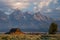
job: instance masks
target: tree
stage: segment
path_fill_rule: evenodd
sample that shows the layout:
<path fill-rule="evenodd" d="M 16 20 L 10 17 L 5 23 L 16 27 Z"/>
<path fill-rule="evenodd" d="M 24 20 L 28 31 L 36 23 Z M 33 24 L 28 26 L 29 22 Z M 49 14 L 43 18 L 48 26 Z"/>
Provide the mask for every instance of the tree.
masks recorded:
<path fill-rule="evenodd" d="M 57 30 L 57 24 L 55 23 L 51 23 L 49 30 L 49 34 L 56 34 Z"/>

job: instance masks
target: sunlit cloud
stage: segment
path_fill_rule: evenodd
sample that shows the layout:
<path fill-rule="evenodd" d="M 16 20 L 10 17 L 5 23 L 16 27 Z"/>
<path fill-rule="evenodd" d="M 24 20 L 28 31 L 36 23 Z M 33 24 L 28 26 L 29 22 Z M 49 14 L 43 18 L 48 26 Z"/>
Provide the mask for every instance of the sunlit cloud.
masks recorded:
<path fill-rule="evenodd" d="M 58 3 L 57 0 L 0 0 L 0 2 L 6 3 L 7 6 L 11 6 L 9 7 L 13 9 L 19 8 L 18 9 L 30 9 L 32 7 L 29 8 L 29 5 L 30 7 L 33 3 L 34 4 L 33 9 L 34 11 L 38 10 L 37 11 L 41 10 L 40 11 L 45 9 L 42 8 L 47 8 L 48 9 L 49 8 L 50 10 L 50 6 L 49 6 L 52 2 L 54 4 Z M 32 3 L 32 4 L 31 5 L 31 3 Z"/>
<path fill-rule="evenodd" d="M 40 8 L 43 8 L 44 6 L 48 6 L 52 0 L 42 0 L 39 5 Z"/>
<path fill-rule="evenodd" d="M 2 2 L 6 3 L 7 6 L 9 6 L 14 9 L 19 8 L 20 9 L 27 8 L 29 5 L 29 1 L 27 0 L 8 0 L 10 1 L 6 0 L 2 0 Z"/>
<path fill-rule="evenodd" d="M 44 12 L 45 11 L 46 12 L 50 11 L 48 12 L 52 12 L 48 9 L 52 9 L 56 8 L 57 9 L 56 7 L 58 7 L 54 5 L 60 4 L 58 2 L 58 0 L 0 0 L 0 2 L 5 3 L 5 5 L 13 9 L 17 9 L 17 8 L 21 10 L 23 9 L 27 9 L 27 10 L 32 8 L 34 12 L 35 11 L 39 11 Z M 33 8 L 32 6 L 33 3 Z"/>
<path fill-rule="evenodd" d="M 19 2 L 15 3 L 10 6 L 15 9 L 17 8 L 20 9 L 27 8 L 29 5 L 29 3 Z"/>

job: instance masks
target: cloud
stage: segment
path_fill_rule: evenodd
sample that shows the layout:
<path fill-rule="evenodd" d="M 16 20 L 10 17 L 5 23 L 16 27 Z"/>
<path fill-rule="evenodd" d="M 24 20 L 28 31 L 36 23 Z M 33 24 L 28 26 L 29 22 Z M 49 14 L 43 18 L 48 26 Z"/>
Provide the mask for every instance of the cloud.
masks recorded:
<path fill-rule="evenodd" d="M 39 5 L 40 8 L 43 8 L 44 6 L 48 6 L 52 0 L 42 0 Z"/>
<path fill-rule="evenodd" d="M 16 8 L 21 9 L 29 7 L 29 3 L 20 2 L 14 3 L 10 6 L 15 9 Z"/>
<path fill-rule="evenodd" d="M 19 8 L 20 9 L 27 8 L 29 5 L 29 1 L 27 0 L 0 0 L 0 1 L 4 3 L 8 6 L 9 6 L 14 9 Z"/>
<path fill-rule="evenodd" d="M 50 10 L 48 9 L 53 9 L 57 7 L 58 5 L 56 4 L 60 4 L 58 2 L 58 0 L 0 0 L 1 3 L 0 4 L 5 3 L 3 4 L 4 6 L 3 5 L 4 9 L 6 5 L 6 8 L 10 8 L 14 9 L 18 8 L 19 9 L 31 9 L 31 8 L 35 11 L 39 11 L 44 12 L 44 11 L 48 12 Z M 33 8 L 32 5 L 32 4 L 34 4 Z"/>
<path fill-rule="evenodd" d="M 25 6 L 28 6 L 32 2 L 32 3 L 35 3 L 35 4 L 39 2 L 40 2 L 39 4 L 40 5 L 39 7 L 41 8 L 46 5 L 47 6 L 51 0 L 0 0 L 2 2 L 6 3 L 6 4 L 15 8 L 15 7 L 18 7 L 19 6 L 20 7 L 20 6 L 24 6 L 23 9 Z M 41 2 L 40 1 L 41 1 Z"/>
<path fill-rule="evenodd" d="M 53 0 L 40 0 L 38 4 L 38 2 L 35 2 L 35 6 L 37 3 L 37 5 L 38 6 L 34 7 L 34 10 L 38 11 L 35 9 L 38 9 L 40 11 L 45 11 L 43 10 L 48 11 L 47 9 L 49 8 L 50 10 L 49 6 Z"/>
<path fill-rule="evenodd" d="M 39 8 L 41 12 L 52 12 L 50 11 L 54 9 L 56 9 L 56 6 L 57 8 L 59 3 L 58 0 L 41 0 L 38 6 L 39 7 L 38 10 Z M 51 10 L 50 10 L 50 9 L 51 9 Z"/>
<path fill-rule="evenodd" d="M 58 4 L 58 0 L 54 0 L 54 2 L 52 3 Z"/>

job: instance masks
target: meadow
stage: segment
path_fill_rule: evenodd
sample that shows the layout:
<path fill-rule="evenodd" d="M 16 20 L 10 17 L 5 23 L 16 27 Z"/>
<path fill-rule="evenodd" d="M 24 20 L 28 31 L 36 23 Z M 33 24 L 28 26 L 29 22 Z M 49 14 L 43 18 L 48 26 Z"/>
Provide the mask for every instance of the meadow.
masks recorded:
<path fill-rule="evenodd" d="M 60 35 L 51 35 L 47 36 L 41 35 L 35 35 L 23 34 L 14 35 L 6 34 L 0 34 L 0 40 L 60 40 Z"/>

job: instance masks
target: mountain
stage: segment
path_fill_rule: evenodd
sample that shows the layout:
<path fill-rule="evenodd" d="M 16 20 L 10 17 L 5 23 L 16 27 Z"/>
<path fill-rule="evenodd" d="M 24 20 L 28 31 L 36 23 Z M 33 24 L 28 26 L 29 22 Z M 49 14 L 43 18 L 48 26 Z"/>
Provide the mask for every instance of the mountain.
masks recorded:
<path fill-rule="evenodd" d="M 38 12 L 34 14 L 31 13 L 30 15 L 30 12 L 21 12 L 20 10 L 16 10 L 10 15 L 9 20 L 10 26 L 14 27 L 18 27 L 23 31 L 29 31 L 27 32 L 31 31 L 35 32 L 32 30 L 38 31 L 36 32 L 41 31 L 47 31 L 49 27 L 48 27 L 52 20 L 52 19 L 47 18 L 49 17 L 44 16 L 41 14 L 39 13 L 41 12 Z M 49 21 L 49 22 L 48 23 L 48 21 Z M 48 24 L 48 25 L 47 26 L 47 24 Z"/>
<path fill-rule="evenodd" d="M 6 13 L 5 15 L 3 11 L 0 11 L 0 20 L 2 20 L 6 21 L 7 18 Z"/>
<path fill-rule="evenodd" d="M 5 12 L 0 10 L 0 31 L 3 31 L 4 28 L 4 30 L 8 28 L 8 16 L 4 13 Z"/>
<path fill-rule="evenodd" d="M 54 9 L 50 12 L 44 14 L 47 15 L 50 17 L 54 18 L 56 20 L 60 20 L 60 10 Z"/>
<path fill-rule="evenodd" d="M 1 27 L 0 31 L 5 31 L 9 30 L 11 28 L 17 28 L 17 27 L 21 29 L 22 31 L 27 32 L 47 32 L 51 22 L 52 22 L 53 19 L 43 15 L 39 12 L 32 14 L 34 13 L 28 12 L 23 12 L 19 10 L 13 10 L 15 11 L 10 14 L 12 15 L 7 15 L 3 13 L 5 12 L 1 12 L 0 15 L 1 13 L 0 17 L 1 15 L 0 20 L 0 27 L 1 25 L 0 29 Z M 1 19 L 1 17 L 2 17 L 2 18 Z M 5 30 L 3 30 L 3 29 L 4 29 Z"/>

